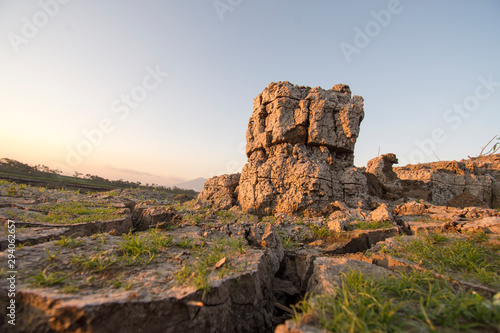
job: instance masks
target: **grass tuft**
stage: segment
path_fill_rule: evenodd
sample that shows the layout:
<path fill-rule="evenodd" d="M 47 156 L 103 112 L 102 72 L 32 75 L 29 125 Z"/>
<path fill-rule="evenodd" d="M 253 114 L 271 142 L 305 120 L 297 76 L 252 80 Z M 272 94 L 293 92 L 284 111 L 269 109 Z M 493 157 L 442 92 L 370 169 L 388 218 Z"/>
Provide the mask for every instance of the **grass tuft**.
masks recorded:
<path fill-rule="evenodd" d="M 56 224 L 69 224 L 89 222 L 100 220 L 105 221 L 116 219 L 120 216 L 119 212 L 122 211 L 118 208 L 114 207 L 110 204 L 84 202 L 78 201 L 69 201 L 71 202 L 51 203 L 40 204 L 37 208 L 44 211 L 48 211 L 47 215 L 40 216 L 35 218 L 34 222 L 42 222 Z"/>
<path fill-rule="evenodd" d="M 471 280 L 495 287 L 500 287 L 500 253 L 499 248 L 489 245 L 486 241 L 487 235 L 479 233 L 463 237 L 448 236 L 444 234 L 433 233 L 429 233 L 411 241 L 399 244 L 399 246 L 388 251 L 390 255 L 403 258 L 421 264 L 425 267 L 443 274 L 451 273 L 467 280 Z"/>
<path fill-rule="evenodd" d="M 73 256 L 72 262 L 81 266 L 82 267 L 87 269 L 93 272 L 101 272 L 105 270 L 109 267 L 116 263 L 118 260 L 116 256 L 107 256 L 103 251 L 92 256 L 88 257 L 84 255 L 78 256 Z"/>
<path fill-rule="evenodd" d="M 32 286 L 41 286 L 45 287 L 58 285 L 63 283 L 67 279 L 71 276 L 62 272 L 58 272 L 48 273 L 49 268 L 54 265 L 49 265 L 42 270 L 40 269 L 38 273 L 30 277 L 29 280 Z"/>
<path fill-rule="evenodd" d="M 452 332 L 474 329 L 479 330 L 496 330 L 500 321 L 500 307 L 493 306 L 491 301 L 475 297 L 473 293 L 460 290 L 458 292 L 444 281 L 435 279 L 430 273 L 415 271 L 398 276 L 393 276 L 378 279 L 366 276 L 357 271 L 352 271 L 344 274 L 342 284 L 335 295 L 329 295 L 309 296 L 295 307 L 295 321 L 303 321 L 314 322 L 322 329 L 333 332 L 419 332 L 423 331 L 440 332 Z"/>
<path fill-rule="evenodd" d="M 172 244 L 172 238 L 162 231 L 155 229 L 151 229 L 147 235 L 138 236 L 140 235 L 130 233 L 123 235 L 124 241 L 119 244 L 119 249 L 123 255 L 128 264 L 134 264 L 137 260 L 145 264 L 149 264 L 154 259 L 155 255 L 161 252 L 167 248 Z"/>
<path fill-rule="evenodd" d="M 280 235 L 284 249 L 293 249 L 298 247 L 299 245 L 299 243 L 289 235 L 288 236 Z"/>
<path fill-rule="evenodd" d="M 57 242 L 58 245 L 62 247 L 77 248 L 75 247 L 83 246 L 84 241 L 82 240 L 84 239 L 77 240 L 71 236 L 65 237 L 66 236 L 62 236 Z"/>
<path fill-rule="evenodd" d="M 354 229 L 363 230 L 369 230 L 382 229 L 395 227 L 394 226 L 391 220 L 386 220 L 384 221 L 361 221 L 354 223 L 348 225 Z"/>
<path fill-rule="evenodd" d="M 310 224 L 309 227 L 313 233 L 315 235 L 320 238 L 332 237 L 332 233 L 328 226 L 320 226 L 322 227 L 312 224 Z"/>
<path fill-rule="evenodd" d="M 197 247 L 191 241 L 189 244 L 196 260 L 190 263 L 185 263 L 182 268 L 175 273 L 176 282 L 180 285 L 185 284 L 189 284 L 203 291 L 204 296 L 210 289 L 210 279 L 213 278 L 211 274 L 215 269 L 215 264 L 223 258 L 227 258 L 235 254 L 245 254 L 247 245 L 242 239 L 226 238 L 221 238 L 209 243 L 203 243 Z M 219 279 L 231 273 L 227 267 L 231 265 L 227 262 L 226 267 L 220 269 L 216 275 Z"/>

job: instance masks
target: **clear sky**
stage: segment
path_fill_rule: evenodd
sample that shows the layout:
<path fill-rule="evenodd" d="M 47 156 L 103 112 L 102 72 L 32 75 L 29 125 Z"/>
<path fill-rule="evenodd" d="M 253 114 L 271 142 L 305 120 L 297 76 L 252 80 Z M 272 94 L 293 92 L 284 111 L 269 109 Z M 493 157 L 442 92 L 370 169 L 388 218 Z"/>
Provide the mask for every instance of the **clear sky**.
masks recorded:
<path fill-rule="evenodd" d="M 9 157 L 32 164 L 44 163 L 70 174 L 74 171 L 169 185 L 184 180 L 240 171 L 245 162 L 245 133 L 254 98 L 272 81 L 289 81 L 295 84 L 327 88 L 339 83 L 349 84 L 353 94 L 364 96 L 366 115 L 356 147 L 355 164 L 361 166 L 379 153 L 395 152 L 403 163 L 459 159 L 476 154 L 500 129 L 500 1 L 434 1 L 240 0 L 179 0 L 175 1 L 129 0 L 0 0 L 0 157 Z"/>

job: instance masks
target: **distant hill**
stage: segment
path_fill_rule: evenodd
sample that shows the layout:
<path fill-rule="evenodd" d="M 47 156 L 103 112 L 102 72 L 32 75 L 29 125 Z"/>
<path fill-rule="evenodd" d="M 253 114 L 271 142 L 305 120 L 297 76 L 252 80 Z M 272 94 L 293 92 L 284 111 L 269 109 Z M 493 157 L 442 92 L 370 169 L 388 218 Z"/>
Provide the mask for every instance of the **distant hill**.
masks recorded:
<path fill-rule="evenodd" d="M 175 185 L 175 187 L 183 189 L 188 189 L 193 190 L 197 192 L 199 192 L 202 190 L 203 186 L 207 179 L 205 178 L 200 177 L 193 180 L 188 181 L 180 183 Z"/>
<path fill-rule="evenodd" d="M 134 182 L 123 180 L 110 180 L 94 175 L 75 172 L 74 176 L 63 175 L 61 171 L 56 169 L 54 170 L 44 165 L 37 165 L 33 166 L 8 158 L 0 158 L 0 179 L 4 179 L 18 183 L 22 183 L 35 186 L 41 186 L 51 188 L 63 188 L 75 190 L 78 189 L 85 191 L 108 191 L 117 188 L 129 188 L 154 189 L 177 195 L 182 194 L 195 197 L 198 192 L 190 187 L 195 188 L 196 184 L 200 184 L 200 190 L 206 179 L 200 178 L 171 187 L 167 187 L 154 184 L 146 184 L 144 185 L 140 182 Z"/>

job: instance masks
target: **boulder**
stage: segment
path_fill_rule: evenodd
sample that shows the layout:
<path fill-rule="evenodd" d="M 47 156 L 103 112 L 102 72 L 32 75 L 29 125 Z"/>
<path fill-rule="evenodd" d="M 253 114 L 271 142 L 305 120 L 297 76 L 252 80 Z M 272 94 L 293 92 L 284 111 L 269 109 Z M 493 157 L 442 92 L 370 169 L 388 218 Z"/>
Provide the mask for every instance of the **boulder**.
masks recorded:
<path fill-rule="evenodd" d="M 152 205 L 145 203 L 140 204 L 136 205 L 132 212 L 132 220 L 133 226 L 135 230 L 145 230 L 152 226 L 155 226 L 159 223 L 170 223 L 174 218 L 177 214 L 175 208 L 168 206 L 156 205 Z"/>
<path fill-rule="evenodd" d="M 327 223 L 329 229 L 334 232 L 339 233 L 345 231 L 348 224 L 346 220 L 344 219 L 336 219 L 332 217 L 331 219 L 330 217 Z"/>
<path fill-rule="evenodd" d="M 260 222 L 251 228 L 249 235 L 249 240 L 252 245 L 265 249 L 269 259 L 271 271 L 275 274 L 279 269 L 282 261 L 284 257 L 284 250 L 282 242 L 280 237 L 273 226 Z"/>
<path fill-rule="evenodd" d="M 314 270 L 309 282 L 308 291 L 317 294 L 331 294 L 335 295 L 338 289 L 341 287 L 343 275 L 355 270 L 359 271 L 366 276 L 377 277 L 385 277 L 393 274 L 384 268 L 361 261 L 340 257 L 322 257 L 316 259 L 314 263 Z"/>
<path fill-rule="evenodd" d="M 378 208 L 371 212 L 371 220 L 376 221 L 392 221 L 393 217 L 392 213 L 388 208 L 386 204 L 381 204 Z"/>
<path fill-rule="evenodd" d="M 416 202 L 417 201 L 412 201 L 400 205 L 395 208 L 394 210 L 394 214 L 397 215 L 401 216 L 412 215 L 422 215 L 427 212 L 426 211 L 426 207 L 424 204 Z"/>
<path fill-rule="evenodd" d="M 238 194 L 237 190 L 240 178 L 240 173 L 236 174 L 233 174 L 217 176 L 211 178 L 206 181 L 201 192 L 198 196 L 198 200 L 208 202 L 220 209 L 229 209 L 235 205 L 237 205 L 237 198 Z"/>
<path fill-rule="evenodd" d="M 367 165 L 366 173 L 375 175 L 380 182 L 384 187 L 385 191 L 396 194 L 400 194 L 403 189 L 401 182 L 397 175 L 393 170 L 393 165 L 398 163 L 398 160 L 395 154 L 389 153 L 370 160 Z"/>
<path fill-rule="evenodd" d="M 500 217 L 500 211 L 491 209 L 487 209 L 476 207 L 465 207 L 460 213 L 460 215 L 464 216 L 465 218 L 472 219 L 481 219 L 487 217 Z"/>
<path fill-rule="evenodd" d="M 21 258 L 16 267 L 24 273 L 16 282 L 16 327 L 7 323 L 8 318 L 4 315 L 0 320 L 0 332 L 207 332 L 272 332 L 274 324 L 273 272 L 270 265 L 273 260 L 269 257 L 272 252 L 265 249 L 246 248 L 243 253 L 222 244 L 235 240 L 215 230 L 209 238 L 201 236 L 202 229 L 197 227 L 186 227 L 168 231 L 154 232 L 158 240 L 170 239 L 172 243 L 154 256 L 154 264 L 149 264 L 143 260 L 129 257 L 127 263 L 121 256 L 124 238 L 108 235 L 104 238 L 90 237 L 79 239 L 79 246 L 74 248 L 63 248 L 53 241 L 17 250 L 15 256 Z M 200 253 L 192 247 L 179 247 L 180 243 L 188 240 L 193 245 L 224 251 L 225 264 L 222 268 L 208 267 L 205 271 L 208 288 L 202 289 L 196 285 L 193 275 L 186 276 L 184 282 L 177 278 L 186 267 L 199 267 Z M 33 287 L 28 277 L 42 271 L 50 271 L 51 276 L 65 276 L 60 283 Z M 85 258 L 95 260 L 118 260 L 107 269 L 86 269 L 74 263 L 74 258 Z M 135 242 L 146 246 L 153 234 L 146 232 L 134 233 Z M 264 242 L 270 246 L 280 247 L 272 242 L 272 237 L 264 233 Z M 50 265 L 45 259 L 48 253 L 57 253 L 57 257 Z M 0 297 L 0 306 L 5 309 L 8 305 L 8 297 Z M 2 278 L 0 285 L 1 290 L 7 290 L 9 282 Z M 7 254 L 0 251 L 0 260 L 7 262 Z M 77 292 L 66 291 L 63 286 L 72 286 Z M 142 257 L 147 258 L 151 253 L 142 253 Z M 73 273 L 78 268 L 78 274 Z"/>
<path fill-rule="evenodd" d="M 254 109 L 248 125 L 246 150 L 248 161 L 242 170 L 238 198 L 243 211 L 260 215 L 266 215 L 278 213 L 295 214 L 307 211 L 308 215 L 318 215 L 327 213 L 331 202 L 338 200 L 352 207 L 365 204 L 368 199 L 367 183 L 366 178 L 360 170 L 353 167 L 354 146 L 359 133 L 360 124 L 364 116 L 363 99 L 358 96 L 351 97 L 350 88 L 345 85 L 337 85 L 328 90 L 293 85 L 287 81 L 270 84 L 254 101 Z"/>

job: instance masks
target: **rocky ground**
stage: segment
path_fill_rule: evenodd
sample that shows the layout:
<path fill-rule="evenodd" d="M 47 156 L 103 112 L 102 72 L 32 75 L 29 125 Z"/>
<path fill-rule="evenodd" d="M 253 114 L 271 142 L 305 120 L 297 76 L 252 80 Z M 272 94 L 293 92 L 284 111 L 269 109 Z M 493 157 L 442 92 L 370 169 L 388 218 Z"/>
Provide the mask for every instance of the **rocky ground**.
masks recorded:
<path fill-rule="evenodd" d="M 7 315 L 0 316 L 0 330 L 10 332 L 251 332 L 392 331 L 418 332 L 447 331 L 496 332 L 500 327 L 500 210 L 474 207 L 458 208 L 433 205 L 423 200 L 381 204 L 375 210 L 353 209 L 339 202 L 333 204 L 334 212 L 318 217 L 291 216 L 284 214 L 260 217 L 242 212 L 240 208 L 217 209 L 207 202 L 167 197 L 153 191 L 126 190 L 95 194 L 30 187 L 3 181 L 0 185 L 0 218 L 4 226 L 0 235 L 2 270 L 0 285 L 4 294 L 0 299 L 2 310 L 8 307 L 9 272 L 8 260 L 15 257 L 16 281 L 16 326 L 9 325 Z M 15 221 L 16 248 L 9 248 L 9 220 Z"/>
<path fill-rule="evenodd" d="M 217 176 L 209 179 L 196 200 L 145 190 L 117 190 L 97 194 L 52 190 L 0 181 L 0 219 L 6 226 L 0 234 L 2 268 L 0 288 L 7 291 L 0 299 L 0 308 L 10 312 L 0 317 L 0 330 L 11 332 L 325 332 L 499 332 L 500 325 L 500 210 L 500 183 L 500 155 L 483 156 L 458 162 L 440 162 L 394 168 L 398 161 L 394 154 L 385 154 L 369 161 L 366 168 L 354 167 L 354 147 L 364 115 L 363 97 L 352 95 L 349 86 L 341 84 L 327 90 L 279 82 L 271 84 L 256 97 L 247 132 L 247 163 L 239 174 Z M 15 305 L 9 295 L 14 288 Z"/>

